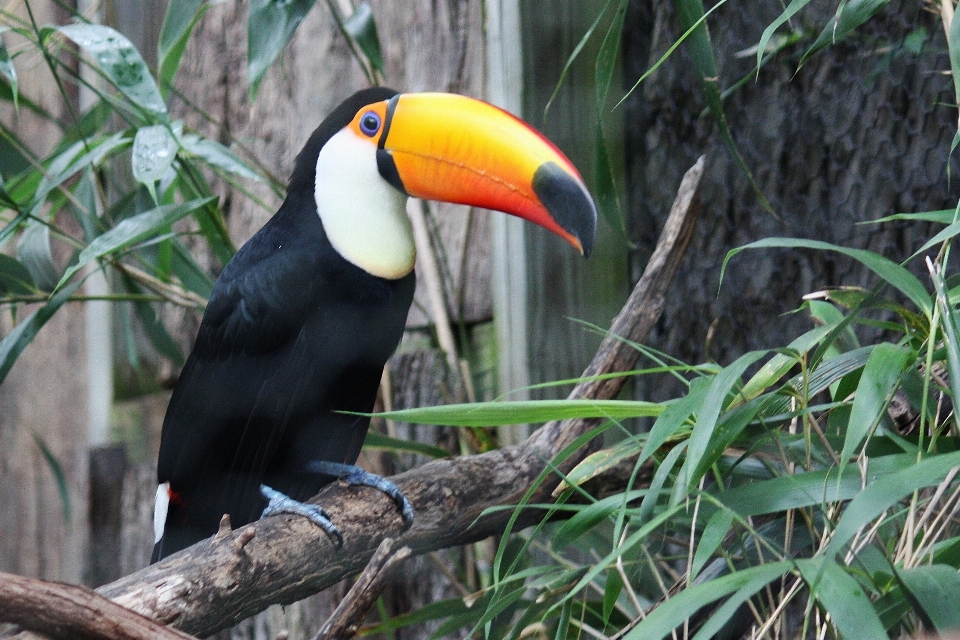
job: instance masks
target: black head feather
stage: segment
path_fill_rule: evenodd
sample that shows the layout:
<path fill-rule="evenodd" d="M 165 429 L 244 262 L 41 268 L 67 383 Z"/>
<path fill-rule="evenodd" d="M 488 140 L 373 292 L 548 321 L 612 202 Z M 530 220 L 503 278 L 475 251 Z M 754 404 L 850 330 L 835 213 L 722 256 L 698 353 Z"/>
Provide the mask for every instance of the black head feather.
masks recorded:
<path fill-rule="evenodd" d="M 387 100 L 398 94 L 395 90 L 384 87 L 373 87 L 358 91 L 341 103 L 314 131 L 296 158 L 296 163 L 288 187 L 288 193 L 298 190 L 314 190 L 316 165 L 320 150 L 330 138 L 349 124 L 361 108 L 367 105 Z"/>

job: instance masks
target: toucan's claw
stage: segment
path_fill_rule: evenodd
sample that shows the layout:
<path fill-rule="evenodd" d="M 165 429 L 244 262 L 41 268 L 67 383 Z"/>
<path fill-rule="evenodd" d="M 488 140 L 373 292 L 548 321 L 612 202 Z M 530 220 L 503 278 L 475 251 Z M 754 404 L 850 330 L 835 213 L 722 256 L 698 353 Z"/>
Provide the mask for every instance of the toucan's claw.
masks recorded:
<path fill-rule="evenodd" d="M 266 485 L 261 485 L 260 490 L 263 496 L 268 499 L 268 504 L 261 514 L 261 518 L 271 515 L 287 513 L 303 516 L 324 530 L 327 535 L 333 540 L 338 548 L 342 547 L 343 537 L 338 528 L 334 525 L 329 516 L 321 506 L 297 501 L 282 493 Z"/>
<path fill-rule="evenodd" d="M 327 461 L 313 461 L 307 466 L 310 472 L 332 476 L 336 477 L 351 485 L 368 486 L 382 491 L 396 503 L 400 511 L 404 525 L 403 530 L 410 528 L 414 519 L 414 510 L 411 504 L 395 484 L 383 477 L 369 472 L 357 466 Z"/>

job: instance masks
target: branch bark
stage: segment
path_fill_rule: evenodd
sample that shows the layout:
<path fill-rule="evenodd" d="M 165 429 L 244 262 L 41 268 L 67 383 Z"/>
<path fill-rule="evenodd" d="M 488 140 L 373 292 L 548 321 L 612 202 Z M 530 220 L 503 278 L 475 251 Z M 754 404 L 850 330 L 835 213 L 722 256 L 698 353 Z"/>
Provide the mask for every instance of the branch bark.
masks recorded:
<path fill-rule="evenodd" d="M 192 640 L 192 636 L 149 619 L 111 601 L 87 588 L 0 572 L 0 608 L 2 621 L 14 623 L 57 639 L 96 640 L 112 640 L 118 638 L 134 640 Z"/>
<path fill-rule="evenodd" d="M 417 513 L 412 528 L 401 533 L 402 522 L 394 503 L 380 491 L 338 483 L 328 486 L 314 499 L 325 507 L 344 535 L 344 545 L 338 550 L 318 527 L 301 517 L 281 515 L 267 518 L 228 534 L 218 535 L 144 569 L 98 589 L 99 594 L 142 615 L 202 637 L 233 625 L 275 603 L 287 604 L 309 596 L 363 569 L 385 536 L 395 537 L 397 546 L 409 546 L 414 554 L 470 543 L 502 532 L 511 514 L 507 509 L 480 516 L 490 507 L 518 504 L 551 459 L 601 422 L 593 419 L 547 423 L 522 443 L 488 453 L 434 461 L 391 478 L 411 502 Z M 660 316 L 667 290 L 690 239 L 700 207 L 699 190 L 705 162 L 702 156 L 685 175 L 656 249 L 643 274 L 583 377 L 633 369 L 639 354 L 630 344 L 644 341 Z M 616 397 L 626 380 L 618 378 L 580 382 L 569 397 L 607 399 Z M 532 502 L 547 501 L 560 478 L 554 474 L 538 487 Z M 561 469 L 570 469 L 594 449 L 588 444 L 566 459 Z M 527 509 L 515 522 L 518 529 L 535 523 L 543 514 Z"/>

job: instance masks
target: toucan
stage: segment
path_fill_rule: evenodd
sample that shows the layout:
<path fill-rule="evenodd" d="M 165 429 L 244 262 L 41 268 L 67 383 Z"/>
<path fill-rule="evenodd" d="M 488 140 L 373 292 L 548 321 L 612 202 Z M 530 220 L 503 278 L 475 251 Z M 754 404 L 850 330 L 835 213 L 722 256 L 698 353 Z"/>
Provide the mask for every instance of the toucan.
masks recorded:
<path fill-rule="evenodd" d="M 415 247 L 405 203 L 410 196 L 498 210 L 524 218 L 560 236 L 587 257 L 596 234 L 596 207 L 578 171 L 556 147 L 523 120 L 482 101 L 454 94 L 403 93 L 380 87 L 361 90 L 344 101 L 314 131 L 299 154 L 280 210 L 228 261 L 215 284 L 191 352 L 175 386 L 162 427 L 154 521 L 154 562 L 216 533 L 224 513 L 236 527 L 278 512 L 301 513 L 325 529 L 339 544 L 343 537 L 320 506 L 302 502 L 336 479 L 378 487 L 397 501 L 407 527 L 413 520 L 413 509 L 394 484 L 354 466 L 365 438 L 372 412 L 383 368 L 402 337 L 415 286 Z"/>

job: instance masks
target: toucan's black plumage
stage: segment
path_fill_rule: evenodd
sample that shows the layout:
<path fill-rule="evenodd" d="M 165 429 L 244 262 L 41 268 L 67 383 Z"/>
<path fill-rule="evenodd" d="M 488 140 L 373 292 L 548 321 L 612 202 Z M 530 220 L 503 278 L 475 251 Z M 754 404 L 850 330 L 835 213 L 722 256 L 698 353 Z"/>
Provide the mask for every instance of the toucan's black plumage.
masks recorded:
<path fill-rule="evenodd" d="M 312 461 L 328 461 L 351 464 L 358 458 L 369 419 L 339 412 L 371 412 L 384 365 L 399 343 L 414 293 L 415 277 L 412 271 L 395 278 L 376 276 L 345 258 L 333 245 L 318 212 L 317 165 L 322 148 L 337 134 L 358 121 L 361 141 L 374 122 L 356 120 L 366 106 L 391 101 L 380 109 L 377 124 L 386 130 L 397 106 L 396 91 L 376 87 L 356 93 L 337 108 L 311 136 L 297 158 L 285 201 L 272 219 L 239 250 L 217 279 L 192 352 L 175 387 L 164 422 L 158 464 L 158 517 L 155 561 L 215 533 L 222 515 L 228 512 L 235 527 L 258 519 L 267 503 L 260 490 L 262 483 L 297 500 L 305 500 L 335 478 L 310 471 Z M 377 164 L 381 177 L 400 189 L 409 181 L 412 195 L 418 195 L 414 181 L 403 176 L 402 150 L 384 149 L 385 132 L 378 130 Z M 588 206 L 592 220 L 563 221 L 559 232 L 588 252 L 596 219 L 589 196 L 573 195 L 574 208 Z M 548 208 L 564 207 L 565 189 L 583 189 L 577 181 L 552 190 L 540 200 L 561 199 Z M 550 168 L 550 180 L 566 181 L 562 169 Z"/>

